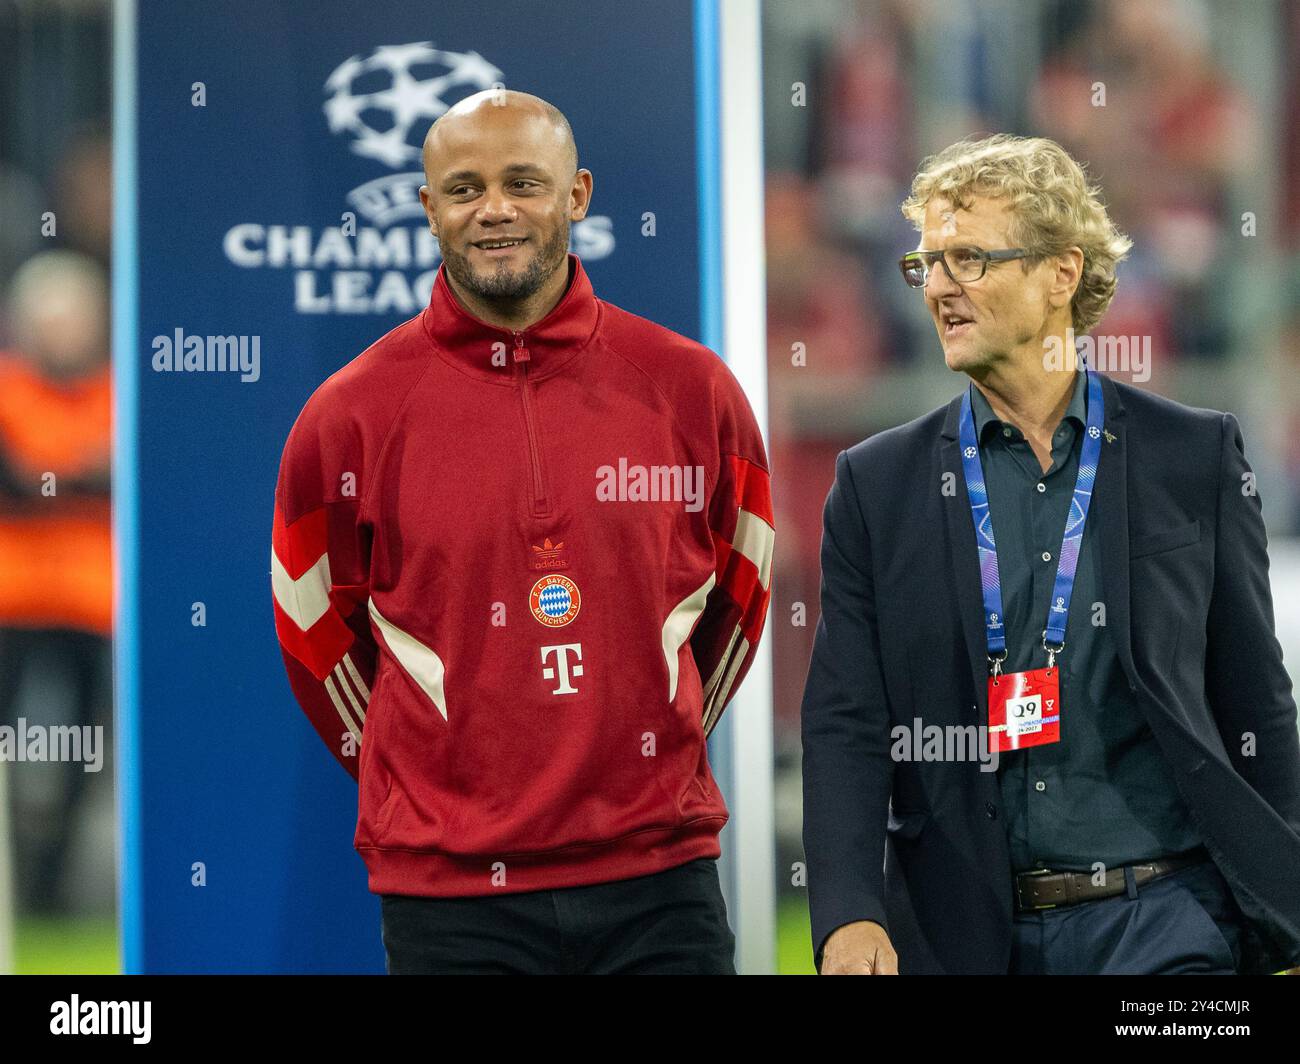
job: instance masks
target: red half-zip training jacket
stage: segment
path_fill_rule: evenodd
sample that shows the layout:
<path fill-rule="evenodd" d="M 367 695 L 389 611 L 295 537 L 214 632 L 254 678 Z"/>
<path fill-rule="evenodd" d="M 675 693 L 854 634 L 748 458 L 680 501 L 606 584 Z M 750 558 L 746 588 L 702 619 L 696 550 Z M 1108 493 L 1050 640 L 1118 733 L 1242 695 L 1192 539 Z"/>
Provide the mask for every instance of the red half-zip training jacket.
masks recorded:
<path fill-rule="evenodd" d="M 570 254 L 571 283 L 559 304 L 531 329 L 514 333 L 483 323 L 461 308 L 439 269 L 429 306 L 328 378 L 307 401 L 285 444 L 275 497 L 271 580 L 276 628 L 293 693 L 327 746 L 360 784 L 355 844 L 367 865 L 372 893 L 469 896 L 599 883 L 657 872 L 699 857 L 716 857 L 727 810 L 707 763 L 705 738 L 749 669 L 764 624 L 774 541 L 765 447 L 745 396 L 727 366 L 708 348 L 596 298 L 579 259 Z"/>

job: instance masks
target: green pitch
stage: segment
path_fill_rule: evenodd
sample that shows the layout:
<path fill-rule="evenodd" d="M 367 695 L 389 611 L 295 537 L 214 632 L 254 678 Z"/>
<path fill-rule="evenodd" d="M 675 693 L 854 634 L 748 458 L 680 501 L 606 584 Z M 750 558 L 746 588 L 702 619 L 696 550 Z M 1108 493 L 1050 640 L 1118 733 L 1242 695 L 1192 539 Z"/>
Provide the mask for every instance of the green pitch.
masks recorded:
<path fill-rule="evenodd" d="M 14 951 L 15 970 L 17 974 L 120 974 L 118 934 L 114 918 L 44 918 L 24 917 L 16 921 Z"/>

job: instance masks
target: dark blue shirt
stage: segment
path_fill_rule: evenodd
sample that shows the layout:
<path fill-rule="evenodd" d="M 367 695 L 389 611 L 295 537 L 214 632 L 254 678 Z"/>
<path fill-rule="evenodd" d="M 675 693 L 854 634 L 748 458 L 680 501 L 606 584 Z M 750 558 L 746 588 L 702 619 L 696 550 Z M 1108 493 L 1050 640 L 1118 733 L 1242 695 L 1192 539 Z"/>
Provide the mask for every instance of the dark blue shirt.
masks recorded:
<path fill-rule="evenodd" d="M 1060 667 L 1061 741 L 1000 754 L 998 774 L 1014 872 L 1038 868 L 1090 871 L 1095 861 L 1111 868 L 1194 849 L 1201 840 L 1167 763 L 1125 679 L 1105 619 L 1095 515 L 1090 513 L 1081 547 Z M 1002 668 L 1009 673 L 1048 665 L 1042 642 L 1066 519 L 1074 490 L 1087 412 L 1085 375 L 1078 372 L 1069 406 L 1052 439 L 1052 464 L 1045 474 L 1026 437 L 1015 427 L 998 419 L 977 386 L 969 385 L 998 555 L 1008 656 Z"/>

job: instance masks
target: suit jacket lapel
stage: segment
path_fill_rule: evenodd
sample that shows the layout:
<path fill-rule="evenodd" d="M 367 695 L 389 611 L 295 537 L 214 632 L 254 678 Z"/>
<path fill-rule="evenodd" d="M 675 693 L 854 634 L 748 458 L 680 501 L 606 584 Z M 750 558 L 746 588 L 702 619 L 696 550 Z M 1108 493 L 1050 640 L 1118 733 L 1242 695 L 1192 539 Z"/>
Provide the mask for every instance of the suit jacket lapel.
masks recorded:
<path fill-rule="evenodd" d="M 1131 648 L 1129 563 L 1129 535 L 1127 469 L 1128 465 L 1125 413 L 1124 407 L 1113 381 L 1103 373 L 1101 380 L 1106 410 L 1105 429 L 1108 434 L 1103 440 L 1089 522 L 1096 520 L 1101 559 L 1100 574 L 1107 625 L 1114 640 L 1119 660 L 1132 686 L 1138 684 Z"/>
<path fill-rule="evenodd" d="M 956 491 L 942 495 L 950 562 L 967 653 L 977 699 L 976 707 L 965 714 L 976 725 L 987 723 L 987 684 L 988 670 L 987 645 L 983 624 L 983 605 L 978 556 L 970 507 L 959 450 L 958 425 L 962 399 L 960 395 L 949 404 L 943 430 L 940 451 L 941 471 L 955 478 Z"/>

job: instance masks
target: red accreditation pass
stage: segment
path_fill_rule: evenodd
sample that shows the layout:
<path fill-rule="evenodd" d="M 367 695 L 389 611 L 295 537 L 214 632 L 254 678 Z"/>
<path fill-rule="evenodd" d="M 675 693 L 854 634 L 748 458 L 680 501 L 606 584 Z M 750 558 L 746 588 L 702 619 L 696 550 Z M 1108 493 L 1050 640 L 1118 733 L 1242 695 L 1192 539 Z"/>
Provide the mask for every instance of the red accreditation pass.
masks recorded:
<path fill-rule="evenodd" d="M 1060 738 L 1059 668 L 1050 668 L 1000 674 L 988 677 L 989 750 L 1002 752 L 1058 742 Z"/>

